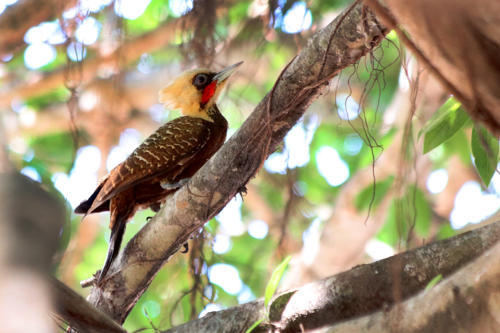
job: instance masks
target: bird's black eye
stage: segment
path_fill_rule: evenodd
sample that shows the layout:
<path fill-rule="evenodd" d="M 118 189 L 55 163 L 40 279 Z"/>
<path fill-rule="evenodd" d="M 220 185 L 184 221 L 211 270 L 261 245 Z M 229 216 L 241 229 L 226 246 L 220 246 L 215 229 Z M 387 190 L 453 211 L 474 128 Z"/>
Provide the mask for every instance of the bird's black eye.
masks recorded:
<path fill-rule="evenodd" d="M 199 89 L 201 89 L 205 87 L 209 80 L 209 78 L 207 74 L 205 74 L 201 73 L 203 74 L 198 74 L 194 77 L 193 82 L 194 85 Z"/>

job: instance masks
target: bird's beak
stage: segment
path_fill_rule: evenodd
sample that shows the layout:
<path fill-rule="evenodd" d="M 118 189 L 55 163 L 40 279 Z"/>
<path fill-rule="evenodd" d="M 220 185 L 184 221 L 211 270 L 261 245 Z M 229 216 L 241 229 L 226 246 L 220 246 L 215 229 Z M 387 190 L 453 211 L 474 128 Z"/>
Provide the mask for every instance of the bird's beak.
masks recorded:
<path fill-rule="evenodd" d="M 217 85 L 219 85 L 226 81 L 235 71 L 243 62 L 244 61 L 239 62 L 225 68 L 219 72 L 213 77 L 213 81 L 217 81 Z"/>

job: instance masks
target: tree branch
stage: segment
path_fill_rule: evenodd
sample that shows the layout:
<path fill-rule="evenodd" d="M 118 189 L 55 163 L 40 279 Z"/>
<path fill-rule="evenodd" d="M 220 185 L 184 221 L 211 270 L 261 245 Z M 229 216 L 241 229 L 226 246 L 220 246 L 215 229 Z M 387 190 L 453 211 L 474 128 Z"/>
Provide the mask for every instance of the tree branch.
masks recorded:
<path fill-rule="evenodd" d="M 393 332 L 436 332 L 430 328 L 436 321 L 427 322 L 421 318 L 441 318 L 444 322 L 457 321 L 457 317 L 448 316 L 443 305 L 454 302 L 453 295 L 458 295 L 456 302 L 461 304 L 461 313 L 467 315 L 466 311 L 484 309 L 484 299 L 480 303 L 475 296 L 471 305 L 463 306 L 468 295 L 475 295 L 469 288 L 487 288 L 498 293 L 499 289 L 500 245 L 500 221 L 496 223 L 444 240 L 433 243 L 371 264 L 358 266 L 348 271 L 282 293 L 273 298 L 270 307 L 270 323 L 278 332 L 294 332 L 329 327 L 346 320 L 380 311 L 375 315 L 370 315 L 359 320 L 361 326 L 351 326 L 350 322 L 340 325 L 334 332 L 387 332 L 395 324 Z M 262 299 L 239 306 L 208 314 L 204 317 L 166 331 L 165 333 L 200 332 L 243 332 L 254 322 L 264 317 L 265 312 Z M 418 293 L 438 274 L 449 278 L 432 289 L 430 293 L 422 293 L 402 304 L 392 308 L 387 315 L 387 308 Z M 268 328 L 266 323 L 261 325 L 256 333 Z M 477 318 L 484 318 L 489 313 L 483 313 Z M 495 249 L 481 256 L 486 251 L 492 247 Z M 452 329 L 441 332 L 458 331 Z M 480 271 L 482 278 L 477 278 Z M 402 325 L 397 324 L 403 319 Z M 489 267 L 491 271 L 484 268 Z"/>
<path fill-rule="evenodd" d="M 166 22 L 156 29 L 126 42 L 110 54 L 86 60 L 82 63 L 81 67 L 78 71 L 78 80 L 83 83 L 87 82 L 94 78 L 99 70 L 103 65 L 116 64 L 119 60 L 123 66 L 139 58 L 142 54 L 155 51 L 161 48 L 175 37 L 181 27 L 184 29 L 191 26 L 193 20 L 191 15 L 187 15 L 180 18 Z M 68 72 L 66 68 L 62 68 L 42 76 L 39 80 L 32 82 L 26 82 L 18 86 L 9 87 L 0 93 L 0 107 L 7 107 L 14 98 L 24 99 L 41 94 L 56 88 L 64 84 L 66 80 L 76 79 L 68 76 Z"/>
<path fill-rule="evenodd" d="M 53 256 L 57 250 L 60 232 L 65 223 L 66 217 L 64 206 L 54 195 L 48 193 L 36 182 L 18 173 L 12 171 L 7 173 L 0 173 L 0 325 L 0 332 L 49 332 L 54 330 L 53 323 L 48 316 L 50 312 L 50 294 L 45 278 L 46 274 L 50 271 Z"/>
<path fill-rule="evenodd" d="M 126 332 L 123 328 L 111 319 L 105 314 L 99 311 L 85 300 L 85 299 L 63 283 L 54 278 L 49 278 L 49 284 L 54 301 L 56 311 L 55 315 L 60 318 L 72 328 L 78 330 L 79 333 L 91 332 L 94 333 L 122 333 Z"/>
<path fill-rule="evenodd" d="M 162 209 L 128 244 L 115 261 L 108 274 L 108 278 L 92 289 L 89 299 L 96 307 L 111 315 L 115 320 L 122 323 L 139 298 L 149 285 L 159 269 L 178 249 L 187 240 L 191 233 L 201 228 L 206 221 L 216 215 L 225 205 L 256 173 L 267 156 L 272 152 L 288 131 L 303 114 L 315 98 L 326 88 L 329 80 L 344 68 L 356 62 L 382 40 L 386 31 L 367 8 L 357 2 L 327 26 L 312 37 L 308 44 L 294 60 L 285 68 L 272 90 L 259 104 L 240 129 L 202 169 L 182 188 L 169 198 Z"/>
<path fill-rule="evenodd" d="M 467 1 L 447 0 L 437 1 L 429 0 L 415 1 L 385 0 L 386 7 L 377 0 L 364 0 L 374 11 L 382 22 L 394 29 L 402 41 L 442 84 L 451 93 L 463 104 L 473 118 L 488 127 L 496 136 L 500 138 L 500 89 L 498 83 L 500 79 L 500 61 L 498 55 L 500 48 L 500 2 L 488 0 Z M 406 31 L 411 37 L 407 36 Z"/>
<path fill-rule="evenodd" d="M 499 311 L 498 307 L 500 287 L 500 243 L 450 277 L 428 291 L 424 291 L 387 311 L 382 310 L 367 316 L 333 326 L 328 329 L 329 333 L 343 333 L 347 332 L 368 333 L 391 332 L 409 333 L 428 332 L 438 333 L 459 332 L 498 332 L 499 324 Z"/>
<path fill-rule="evenodd" d="M 53 0 L 42 1 L 34 0 L 21 0 L 6 9 L 0 16 L 0 56 L 15 52 L 24 45 L 24 35 L 29 28 L 45 21 L 56 18 L 65 8 L 68 8 L 76 3 L 76 0 L 67 1 Z"/>

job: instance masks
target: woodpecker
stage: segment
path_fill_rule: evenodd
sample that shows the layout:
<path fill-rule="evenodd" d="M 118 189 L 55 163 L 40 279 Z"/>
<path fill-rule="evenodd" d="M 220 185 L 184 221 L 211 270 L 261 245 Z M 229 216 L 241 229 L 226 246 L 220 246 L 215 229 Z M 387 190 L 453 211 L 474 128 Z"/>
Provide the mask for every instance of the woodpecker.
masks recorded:
<path fill-rule="evenodd" d="M 180 109 L 182 116 L 164 124 L 128 156 L 126 160 L 114 168 L 100 183 L 92 195 L 75 209 L 75 213 L 85 215 L 109 210 L 111 235 L 106 259 L 97 281 L 102 281 L 119 251 L 127 221 L 132 218 L 138 209 L 151 208 L 156 213 L 168 195 L 174 192 L 187 182 L 208 160 L 221 146 L 225 140 L 228 124 L 216 105 L 216 101 L 227 80 L 242 62 L 238 62 L 216 73 L 207 69 L 198 69 L 185 72 L 159 92 L 159 101 L 170 109 Z"/>

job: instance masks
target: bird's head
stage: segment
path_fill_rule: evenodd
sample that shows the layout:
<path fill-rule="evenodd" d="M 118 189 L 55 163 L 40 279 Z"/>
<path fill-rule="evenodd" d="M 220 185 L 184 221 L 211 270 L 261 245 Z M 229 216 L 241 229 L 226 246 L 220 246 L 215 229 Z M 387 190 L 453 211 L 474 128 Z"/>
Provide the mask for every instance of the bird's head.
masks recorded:
<path fill-rule="evenodd" d="M 169 108 L 174 109 L 180 109 L 183 115 L 202 118 L 211 121 L 210 117 L 207 113 L 212 105 L 216 102 L 218 96 L 223 89 L 229 77 L 243 62 L 238 62 L 218 72 L 214 72 L 207 69 L 197 69 L 188 71 L 177 77 L 174 81 L 159 92 L 159 101 Z"/>

